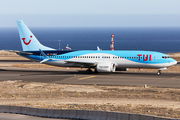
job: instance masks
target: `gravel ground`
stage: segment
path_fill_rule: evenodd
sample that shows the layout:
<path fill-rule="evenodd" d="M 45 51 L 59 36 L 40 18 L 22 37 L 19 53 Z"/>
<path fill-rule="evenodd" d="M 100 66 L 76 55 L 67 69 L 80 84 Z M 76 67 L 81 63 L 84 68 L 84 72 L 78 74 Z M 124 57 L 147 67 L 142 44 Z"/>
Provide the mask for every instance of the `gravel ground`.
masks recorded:
<path fill-rule="evenodd" d="M 159 116 L 171 117 L 176 118 L 180 118 L 180 101 L 179 103 L 180 95 L 180 89 L 164 88 L 153 88 L 149 87 L 145 88 L 144 87 L 114 86 L 108 86 L 86 85 L 72 85 L 58 84 L 40 83 L 17 81 L 2 81 L 0 85 L 0 104 L 5 105 L 12 105 L 33 107 L 40 108 L 66 109 L 75 109 L 92 110 L 96 110 L 113 111 L 145 114 Z"/>

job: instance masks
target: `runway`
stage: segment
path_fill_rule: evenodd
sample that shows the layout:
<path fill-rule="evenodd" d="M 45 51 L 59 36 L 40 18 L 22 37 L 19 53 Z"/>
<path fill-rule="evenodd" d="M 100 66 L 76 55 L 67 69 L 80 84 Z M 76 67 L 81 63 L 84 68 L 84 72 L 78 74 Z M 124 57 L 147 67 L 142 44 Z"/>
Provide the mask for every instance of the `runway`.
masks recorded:
<path fill-rule="evenodd" d="M 180 88 L 180 74 L 178 73 L 162 73 L 159 77 L 154 71 L 153 73 L 143 72 L 145 73 L 139 72 L 141 73 L 135 72 L 131 72 L 125 71 L 125 72 L 105 73 L 100 73 L 86 74 L 84 70 L 79 70 L 79 71 L 71 69 L 67 70 L 68 69 L 37 69 L 9 67 L 0 67 L 0 79 L 1 81 L 8 80 L 21 80 L 25 82 L 41 82 L 46 83 L 67 84 L 72 84 L 95 85 L 93 84 L 100 85 L 109 85 L 130 86 L 143 86 L 146 84 L 149 86 L 155 87 Z"/>

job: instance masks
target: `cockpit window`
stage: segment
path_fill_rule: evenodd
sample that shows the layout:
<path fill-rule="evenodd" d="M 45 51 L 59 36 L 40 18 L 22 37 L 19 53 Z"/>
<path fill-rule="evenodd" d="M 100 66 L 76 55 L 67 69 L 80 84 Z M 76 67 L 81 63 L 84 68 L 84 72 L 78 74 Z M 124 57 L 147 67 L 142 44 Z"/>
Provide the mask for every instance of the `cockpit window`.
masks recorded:
<path fill-rule="evenodd" d="M 162 56 L 163 59 L 171 58 L 169 56 Z"/>

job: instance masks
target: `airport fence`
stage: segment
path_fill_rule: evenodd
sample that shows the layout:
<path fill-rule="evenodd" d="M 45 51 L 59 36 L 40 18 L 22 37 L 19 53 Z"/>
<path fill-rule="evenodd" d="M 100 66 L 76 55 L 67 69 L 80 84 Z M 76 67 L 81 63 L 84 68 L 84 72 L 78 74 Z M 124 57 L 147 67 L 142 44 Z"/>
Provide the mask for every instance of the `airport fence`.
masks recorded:
<path fill-rule="evenodd" d="M 50 118 L 54 118 L 71 119 L 89 120 L 180 120 L 180 119 L 170 118 L 161 117 L 138 114 L 124 113 L 117 112 L 99 111 L 81 110 L 71 110 L 65 109 L 67 110 L 61 109 L 46 109 L 36 108 L 26 107 L 16 106 L 0 105 L 0 113 L 5 113 L 18 114 L 34 116 L 41 117 Z"/>

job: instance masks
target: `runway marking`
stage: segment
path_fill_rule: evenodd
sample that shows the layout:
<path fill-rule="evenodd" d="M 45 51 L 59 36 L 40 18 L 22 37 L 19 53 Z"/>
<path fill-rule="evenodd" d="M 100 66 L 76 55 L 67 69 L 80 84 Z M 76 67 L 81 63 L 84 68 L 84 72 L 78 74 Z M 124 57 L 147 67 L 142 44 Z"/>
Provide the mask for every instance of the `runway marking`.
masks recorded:
<path fill-rule="evenodd" d="M 175 79 L 179 77 L 180 77 L 180 76 L 177 76 L 170 79 Z"/>
<path fill-rule="evenodd" d="M 77 80 L 89 79 L 90 78 L 97 77 L 95 76 L 89 76 L 87 77 L 80 78 Z"/>

